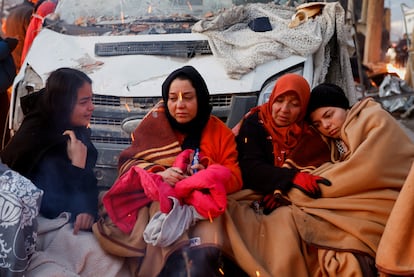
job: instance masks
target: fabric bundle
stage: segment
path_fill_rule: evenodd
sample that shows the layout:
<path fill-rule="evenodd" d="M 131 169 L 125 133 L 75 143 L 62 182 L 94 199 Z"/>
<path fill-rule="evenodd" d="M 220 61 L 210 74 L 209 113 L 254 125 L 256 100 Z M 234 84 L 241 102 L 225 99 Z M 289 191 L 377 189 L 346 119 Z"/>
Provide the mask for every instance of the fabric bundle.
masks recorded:
<path fill-rule="evenodd" d="M 103 203 L 109 216 L 119 229 L 126 233 L 130 233 L 135 225 L 139 209 L 153 201 L 159 201 L 161 212 L 154 215 L 148 227 L 147 236 L 149 242 L 154 243 L 158 238 L 154 238 L 154 233 L 161 235 L 160 227 L 167 225 L 170 226 L 175 222 L 181 222 L 185 228 L 180 231 L 176 228 L 173 237 L 178 237 L 189 227 L 194 220 L 214 218 L 224 213 L 227 203 L 226 192 L 224 184 L 230 180 L 231 176 L 230 170 L 223 166 L 217 164 L 213 164 L 205 169 L 180 181 L 173 187 L 163 181 L 161 176 L 147 171 L 137 166 L 132 167 L 116 181 L 112 187 L 103 197 Z M 176 162 L 177 167 L 186 167 L 193 150 L 187 149 L 177 156 Z M 176 239 L 168 239 L 167 242 L 172 243 Z M 167 230 L 171 232 L 172 228 Z"/>
<path fill-rule="evenodd" d="M 307 20 L 293 28 L 288 28 L 295 13 L 295 9 L 288 7 L 283 7 L 274 3 L 260 4 L 260 3 L 235 6 L 213 17 L 198 21 L 192 28 L 192 32 L 205 34 L 208 38 L 210 46 L 213 53 L 222 63 L 229 78 L 238 79 L 260 65 L 267 62 L 286 58 L 295 55 L 306 57 L 313 56 L 314 64 L 313 82 L 311 87 L 323 82 L 335 83 L 344 88 L 351 103 L 355 103 L 357 99 L 349 56 L 354 51 L 353 46 L 348 42 L 352 41 L 350 27 L 345 21 L 345 12 L 340 3 L 325 3 L 317 15 L 310 14 Z M 247 24 L 252 20 L 260 17 L 265 17 L 269 18 L 272 30 L 265 32 L 253 32 Z M 336 56 L 332 53 L 341 53 Z"/>
<path fill-rule="evenodd" d="M 198 221 L 205 219 L 195 210 L 194 206 L 180 204 L 178 199 L 173 197 L 169 197 L 173 203 L 171 211 L 168 213 L 157 212 L 151 219 L 144 231 L 143 235 L 145 242 L 150 243 L 155 246 L 165 247 L 170 245 L 176 241 L 187 229 Z"/>

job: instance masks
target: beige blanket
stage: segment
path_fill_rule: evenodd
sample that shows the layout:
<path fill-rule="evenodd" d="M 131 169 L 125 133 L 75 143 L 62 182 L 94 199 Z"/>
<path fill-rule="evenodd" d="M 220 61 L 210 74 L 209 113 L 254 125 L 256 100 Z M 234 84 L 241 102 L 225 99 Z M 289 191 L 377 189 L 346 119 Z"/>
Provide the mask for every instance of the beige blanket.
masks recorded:
<path fill-rule="evenodd" d="M 93 277 L 97 276 L 102 277 L 122 277 L 129 276 L 129 272 L 124 266 L 124 259 L 107 254 L 99 245 L 94 235 L 90 232 L 80 231 L 77 235 L 73 235 L 73 229 L 71 225 L 68 221 L 71 216 L 67 213 L 62 213 L 57 219 L 48 219 L 38 216 L 38 234 L 36 250 L 30 261 L 29 267 L 25 275 L 27 277 L 51 276 L 58 277 Z"/>
<path fill-rule="evenodd" d="M 358 263 L 353 253 L 360 253 L 375 257 L 382 234 L 390 213 L 407 176 L 414 158 L 414 145 L 392 116 L 382 109 L 380 105 L 369 99 L 363 101 L 352 108 L 342 129 L 342 137 L 350 149 L 344 161 L 335 161 L 324 165 L 313 172 L 329 179 L 332 183 L 331 187 L 321 186 L 323 198 L 315 199 L 309 198 L 296 189 L 292 189 L 289 195 L 292 205 L 279 208 L 267 216 L 255 213 L 249 206 L 252 199 L 258 198 L 250 191 L 244 191 L 233 194 L 230 198 L 225 220 L 229 242 L 227 250 L 251 276 L 313 276 L 363 276 Z"/>

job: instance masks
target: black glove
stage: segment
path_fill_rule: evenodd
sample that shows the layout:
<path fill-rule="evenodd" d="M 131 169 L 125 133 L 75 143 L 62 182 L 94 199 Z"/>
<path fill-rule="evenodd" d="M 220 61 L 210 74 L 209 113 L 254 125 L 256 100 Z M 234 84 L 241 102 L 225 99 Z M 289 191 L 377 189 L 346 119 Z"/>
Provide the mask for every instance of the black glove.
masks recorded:
<path fill-rule="evenodd" d="M 18 43 L 18 40 L 14 38 L 8 37 L 3 40 L 8 44 L 8 46 L 11 52 L 15 49 Z"/>
<path fill-rule="evenodd" d="M 321 196 L 321 191 L 319 185 L 319 184 L 323 184 L 327 186 L 328 186 L 332 185 L 330 181 L 322 177 L 303 172 L 298 172 L 295 176 L 292 182 L 293 182 L 293 187 L 297 188 L 306 194 L 310 197 L 315 198 L 320 198 Z"/>

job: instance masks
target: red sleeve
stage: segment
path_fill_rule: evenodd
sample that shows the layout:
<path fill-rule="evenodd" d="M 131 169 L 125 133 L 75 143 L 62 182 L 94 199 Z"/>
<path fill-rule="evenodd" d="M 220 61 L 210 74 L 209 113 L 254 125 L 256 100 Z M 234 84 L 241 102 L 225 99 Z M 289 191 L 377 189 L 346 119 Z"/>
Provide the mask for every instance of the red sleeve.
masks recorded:
<path fill-rule="evenodd" d="M 236 146 L 235 137 L 231 130 L 219 119 L 212 115 L 202 135 L 201 146 L 201 153 L 209 159 L 209 164 L 219 164 L 224 166 L 230 170 L 232 176 L 229 181 L 225 185 L 225 189 L 228 194 L 238 191 L 242 188 L 242 182 L 241 173 L 238 162 L 238 154 Z"/>

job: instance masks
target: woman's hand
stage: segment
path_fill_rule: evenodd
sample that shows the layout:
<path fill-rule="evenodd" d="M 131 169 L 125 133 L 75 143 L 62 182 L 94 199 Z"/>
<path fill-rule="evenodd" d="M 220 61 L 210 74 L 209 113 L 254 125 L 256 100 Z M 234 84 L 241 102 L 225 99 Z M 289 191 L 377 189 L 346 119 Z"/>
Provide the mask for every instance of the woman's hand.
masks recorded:
<path fill-rule="evenodd" d="M 191 174 L 192 175 L 196 173 L 201 170 L 205 169 L 204 165 L 200 163 L 197 164 L 193 165 L 192 164 L 189 168 L 189 171 Z"/>
<path fill-rule="evenodd" d="M 94 222 L 94 217 L 91 215 L 87 213 L 81 213 L 76 216 L 76 219 L 74 223 L 74 227 L 73 234 L 76 236 L 80 229 L 81 230 L 87 230 L 91 229 Z"/>
<path fill-rule="evenodd" d="M 74 166 L 81 168 L 85 168 L 87 155 L 87 148 L 85 144 L 84 145 L 82 141 L 78 140 L 73 130 L 67 130 L 62 134 L 67 136 L 68 134 L 69 138 L 67 142 L 67 153 L 69 158 Z"/>
<path fill-rule="evenodd" d="M 179 181 L 185 178 L 186 177 L 180 168 L 176 167 L 170 167 L 163 171 L 157 172 L 158 175 L 162 176 L 162 177 L 164 181 L 172 186 L 173 186 Z"/>

